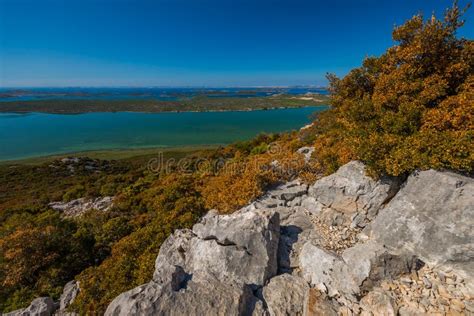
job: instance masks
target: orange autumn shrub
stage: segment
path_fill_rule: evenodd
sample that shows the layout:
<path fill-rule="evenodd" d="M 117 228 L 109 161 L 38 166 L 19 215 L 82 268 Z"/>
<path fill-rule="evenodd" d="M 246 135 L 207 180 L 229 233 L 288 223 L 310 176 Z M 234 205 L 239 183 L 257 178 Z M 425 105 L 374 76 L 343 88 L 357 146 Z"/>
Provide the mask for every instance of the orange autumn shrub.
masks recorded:
<path fill-rule="evenodd" d="M 421 15 L 415 16 L 403 25 L 395 28 L 392 38 L 398 43 L 386 51 L 382 56 L 364 59 L 362 67 L 353 70 L 342 79 L 329 75 L 332 108 L 319 116 L 315 123 L 315 131 L 318 136 L 315 142 L 319 161 L 328 173 L 334 172 L 338 167 L 352 159 L 359 159 L 365 162 L 373 175 L 387 174 L 394 175 L 406 174 L 416 169 L 451 169 L 469 173 L 474 170 L 474 92 L 474 41 L 456 37 L 456 30 L 464 24 L 461 18 L 463 11 L 455 3 L 452 9 L 447 10 L 442 20 L 432 17 L 426 21 Z"/>
<path fill-rule="evenodd" d="M 240 150 L 236 150 L 233 157 L 227 160 L 225 165 L 213 174 L 208 176 L 204 181 L 201 192 L 205 202 L 206 207 L 210 209 L 214 208 L 224 213 L 231 212 L 247 204 L 261 195 L 268 187 L 277 183 L 287 181 L 297 177 L 309 182 L 314 181 L 317 174 L 318 166 L 314 161 L 306 164 L 302 155 L 295 151 L 304 145 L 298 138 L 296 133 L 280 135 L 279 139 L 270 143 L 264 143 L 255 144 L 248 155 L 243 154 Z"/>

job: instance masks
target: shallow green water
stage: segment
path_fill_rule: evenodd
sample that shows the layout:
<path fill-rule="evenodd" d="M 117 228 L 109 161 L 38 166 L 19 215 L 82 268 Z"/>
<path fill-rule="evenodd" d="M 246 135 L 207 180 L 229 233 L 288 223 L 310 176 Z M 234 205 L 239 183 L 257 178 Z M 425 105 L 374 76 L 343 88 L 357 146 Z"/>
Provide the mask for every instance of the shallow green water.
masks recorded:
<path fill-rule="evenodd" d="M 90 113 L 74 115 L 66 115 L 35 113 L 25 114 L 0 113 L 0 160 L 9 160 L 63 153 L 92 150 L 121 149 L 151 147 L 164 147 L 209 144 L 227 144 L 234 141 L 248 139 L 262 132 L 281 132 L 300 128 L 310 121 L 309 117 L 312 113 L 326 109 L 325 107 L 309 107 L 294 109 L 282 109 L 263 111 L 239 112 L 171 113 L 131 113 L 127 112 L 111 113 Z"/>

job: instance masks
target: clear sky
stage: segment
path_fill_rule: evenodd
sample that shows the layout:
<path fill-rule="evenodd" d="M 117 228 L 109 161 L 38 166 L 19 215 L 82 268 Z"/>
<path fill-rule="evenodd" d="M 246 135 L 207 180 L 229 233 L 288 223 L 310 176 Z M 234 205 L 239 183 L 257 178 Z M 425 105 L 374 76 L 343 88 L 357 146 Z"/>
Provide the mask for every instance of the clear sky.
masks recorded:
<path fill-rule="evenodd" d="M 215 86 L 322 85 L 326 83 L 324 76 L 327 71 L 342 75 L 352 68 L 360 65 L 362 59 L 368 55 L 379 55 L 392 44 L 391 32 L 394 25 L 399 25 L 418 12 L 442 14 L 445 8 L 453 3 L 449 0 L 336 0 L 324 1 L 278 0 L 73 0 L 0 0 L 0 87 L 36 86 Z M 474 35 L 474 7 L 466 14 L 467 22 L 459 35 L 470 38 Z M 461 1 L 462 6 L 468 1 Z"/>

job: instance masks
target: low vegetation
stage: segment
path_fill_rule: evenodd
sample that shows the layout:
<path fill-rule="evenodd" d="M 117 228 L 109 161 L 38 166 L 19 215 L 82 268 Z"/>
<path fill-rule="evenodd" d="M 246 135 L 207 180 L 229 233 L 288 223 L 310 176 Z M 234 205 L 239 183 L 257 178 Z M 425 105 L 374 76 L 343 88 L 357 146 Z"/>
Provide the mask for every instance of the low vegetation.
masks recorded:
<path fill-rule="evenodd" d="M 136 100 L 93 100 L 83 99 L 73 100 L 62 99 L 40 100 L 16 101 L 0 101 L 0 112 L 12 112 L 19 113 L 38 112 L 62 114 L 73 114 L 93 112 L 144 112 L 148 113 L 157 112 L 176 112 L 193 111 L 197 112 L 216 111 L 236 111 L 263 110 L 275 108 L 295 108 L 300 107 L 326 105 L 328 101 L 328 97 L 324 95 L 319 95 L 313 98 L 306 98 L 289 95 L 278 95 L 263 97 L 257 97 L 255 96 L 242 98 L 236 97 L 214 97 L 200 95 L 193 97 L 174 101 L 138 99 Z"/>

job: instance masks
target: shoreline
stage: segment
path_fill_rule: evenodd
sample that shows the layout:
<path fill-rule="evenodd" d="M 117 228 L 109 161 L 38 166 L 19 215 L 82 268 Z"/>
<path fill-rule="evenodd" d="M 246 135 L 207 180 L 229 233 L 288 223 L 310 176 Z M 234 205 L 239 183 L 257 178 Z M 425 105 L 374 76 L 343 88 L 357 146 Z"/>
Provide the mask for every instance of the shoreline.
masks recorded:
<path fill-rule="evenodd" d="M 236 109 L 225 109 L 215 110 L 211 109 L 207 110 L 187 110 L 179 111 L 181 110 L 161 111 L 132 111 L 128 110 L 120 111 L 92 111 L 70 112 L 48 111 L 1 111 L 1 101 L 0 103 L 0 114 L 41 114 L 66 115 L 75 115 L 95 113 L 130 113 L 153 114 L 178 113 L 209 113 L 232 112 L 242 112 L 265 111 L 279 110 L 292 109 L 299 109 L 317 107 L 324 107 L 328 108 L 331 106 L 328 104 L 307 105 L 301 106 L 284 106 L 280 107 L 258 108 Z"/>
<path fill-rule="evenodd" d="M 31 165 L 36 165 L 67 157 L 87 157 L 92 159 L 111 160 L 131 159 L 136 158 L 149 156 L 151 157 L 159 153 L 166 153 L 175 152 L 190 153 L 203 150 L 210 150 L 215 149 L 221 146 L 225 146 L 227 144 L 201 144 L 203 145 L 175 146 L 163 147 L 157 146 L 147 147 L 125 148 L 94 150 L 75 151 L 64 153 L 42 155 L 12 159 L 0 160 L 0 166 Z"/>

